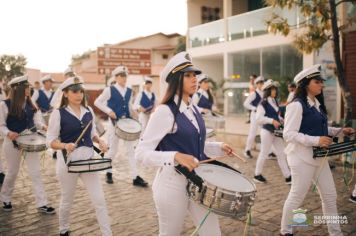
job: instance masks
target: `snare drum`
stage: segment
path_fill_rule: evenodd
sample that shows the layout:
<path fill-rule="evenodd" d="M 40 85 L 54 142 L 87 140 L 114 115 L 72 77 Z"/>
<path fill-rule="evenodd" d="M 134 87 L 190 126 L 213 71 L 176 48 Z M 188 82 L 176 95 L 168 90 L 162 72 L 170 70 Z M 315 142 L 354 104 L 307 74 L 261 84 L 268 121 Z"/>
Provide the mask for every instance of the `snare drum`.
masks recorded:
<path fill-rule="evenodd" d="M 209 138 L 214 136 L 215 134 L 214 130 L 210 128 L 206 128 L 206 138 Z"/>
<path fill-rule="evenodd" d="M 112 160 L 107 158 L 102 158 L 99 156 L 96 157 L 91 159 L 74 161 L 70 161 L 67 166 L 68 166 L 68 173 L 83 173 L 100 171 L 113 168 L 111 164 Z"/>
<path fill-rule="evenodd" d="M 206 127 L 211 128 L 215 130 L 220 129 L 225 129 L 225 118 L 222 116 L 214 115 L 216 116 L 210 115 L 204 115 L 203 118 L 205 122 Z"/>
<path fill-rule="evenodd" d="M 16 140 L 16 142 L 19 148 L 20 149 L 27 152 L 39 152 L 44 151 L 47 149 L 46 146 L 46 140 L 45 136 L 35 133 L 30 134 L 21 136 L 19 136 Z"/>
<path fill-rule="evenodd" d="M 279 129 L 275 129 L 274 131 L 274 135 L 277 137 L 279 137 L 283 138 L 283 130 Z"/>
<path fill-rule="evenodd" d="M 219 215 L 226 216 L 236 219 L 244 219 L 246 216 L 250 208 L 254 203 L 256 193 L 256 189 L 255 185 L 252 181 L 236 171 L 221 166 L 209 164 L 201 164 L 195 170 L 196 174 L 204 180 L 201 191 L 199 191 L 199 187 L 194 184 L 189 180 L 187 188 L 189 198 L 204 207 L 210 209 L 215 213 Z"/>
<path fill-rule="evenodd" d="M 115 133 L 118 137 L 128 141 L 131 141 L 138 140 L 140 136 L 142 128 L 140 123 L 137 121 L 133 119 L 129 118 L 121 118 L 116 122 Z"/>

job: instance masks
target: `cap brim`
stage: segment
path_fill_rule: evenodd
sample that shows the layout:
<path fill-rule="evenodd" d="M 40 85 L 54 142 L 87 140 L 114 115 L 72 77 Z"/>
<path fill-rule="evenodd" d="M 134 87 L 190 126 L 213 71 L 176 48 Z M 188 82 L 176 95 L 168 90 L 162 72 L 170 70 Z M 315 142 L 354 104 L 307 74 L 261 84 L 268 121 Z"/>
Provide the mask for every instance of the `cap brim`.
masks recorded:
<path fill-rule="evenodd" d="M 197 68 L 193 66 L 189 66 L 181 70 L 183 72 L 195 72 L 196 75 L 198 75 L 202 73 L 202 71 Z"/>
<path fill-rule="evenodd" d="M 65 89 L 67 89 L 70 90 L 74 92 L 82 90 L 84 90 L 84 88 L 82 84 L 74 84 L 69 86 Z"/>

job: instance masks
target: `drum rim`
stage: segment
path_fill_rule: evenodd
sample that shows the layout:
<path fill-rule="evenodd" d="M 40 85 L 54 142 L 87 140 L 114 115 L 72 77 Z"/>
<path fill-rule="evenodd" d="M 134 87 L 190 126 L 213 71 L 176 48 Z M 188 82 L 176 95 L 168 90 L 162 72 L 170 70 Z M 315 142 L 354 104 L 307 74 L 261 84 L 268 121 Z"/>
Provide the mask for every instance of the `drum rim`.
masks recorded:
<path fill-rule="evenodd" d="M 142 126 L 138 120 L 131 118 L 121 118 L 117 120 L 115 124 L 115 128 L 121 132 L 128 134 L 136 135 L 141 133 L 142 131 Z M 118 122 L 121 120 L 131 120 L 135 121 L 138 125 L 139 123 L 140 131 L 138 132 L 132 133 L 132 132 L 130 133 L 121 129 L 118 125 Z"/>
<path fill-rule="evenodd" d="M 237 192 L 241 193 L 245 193 L 245 195 L 251 193 L 256 193 L 257 191 L 257 189 L 255 183 L 251 180 L 242 174 L 234 171 L 222 166 L 214 165 L 214 167 L 220 168 L 227 171 L 241 176 L 247 180 L 253 187 L 254 190 L 252 191 L 247 192 L 243 192 L 231 190 L 224 188 L 218 186 L 213 184 L 209 181 L 208 181 L 201 176 L 199 176 L 196 172 L 196 176 L 197 175 L 204 180 L 203 184 L 204 186 L 205 182 L 209 184 L 210 185 L 215 186 L 216 189 L 221 189 L 227 192 L 232 192 L 236 193 Z M 206 164 L 202 164 L 197 167 L 197 168 L 206 166 L 210 166 L 212 165 Z"/>

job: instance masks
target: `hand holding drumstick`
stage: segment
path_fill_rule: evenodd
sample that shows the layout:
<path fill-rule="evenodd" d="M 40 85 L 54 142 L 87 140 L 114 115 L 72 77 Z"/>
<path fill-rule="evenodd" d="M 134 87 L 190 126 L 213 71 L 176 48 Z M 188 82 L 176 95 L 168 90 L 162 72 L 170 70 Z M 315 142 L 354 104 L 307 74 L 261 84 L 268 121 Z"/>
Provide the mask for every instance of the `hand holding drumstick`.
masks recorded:
<path fill-rule="evenodd" d="M 245 163 L 247 162 L 246 160 L 235 153 L 234 151 L 228 144 L 224 143 L 223 142 L 221 149 L 222 147 L 222 151 L 224 151 L 226 155 L 228 155 L 230 157 L 236 157 L 238 158 Z M 208 163 L 222 157 L 223 156 L 219 157 L 218 157 L 205 160 L 199 162 L 199 164 Z"/>

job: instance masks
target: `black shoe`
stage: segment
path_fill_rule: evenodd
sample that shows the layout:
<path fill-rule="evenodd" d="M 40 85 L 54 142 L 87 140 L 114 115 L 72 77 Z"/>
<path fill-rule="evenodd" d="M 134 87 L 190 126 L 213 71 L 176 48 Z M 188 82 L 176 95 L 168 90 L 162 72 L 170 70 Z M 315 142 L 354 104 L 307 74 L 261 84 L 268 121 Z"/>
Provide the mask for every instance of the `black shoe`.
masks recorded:
<path fill-rule="evenodd" d="M 244 155 L 247 159 L 248 158 L 252 159 L 253 157 L 251 154 L 250 150 L 246 150 L 248 151 L 245 151 Z"/>
<path fill-rule="evenodd" d="M 12 209 L 12 206 L 11 202 L 7 203 L 3 202 L 3 210 L 8 212 L 12 211 L 13 207 Z"/>
<path fill-rule="evenodd" d="M 276 158 L 277 157 L 272 151 L 268 156 L 272 158 Z"/>
<path fill-rule="evenodd" d="M 57 152 L 55 151 L 52 155 L 53 160 L 54 159 L 57 159 Z"/>
<path fill-rule="evenodd" d="M 246 121 L 246 124 L 249 124 L 250 122 L 250 120 Z"/>
<path fill-rule="evenodd" d="M 64 232 L 66 233 L 60 233 L 60 236 L 69 236 L 69 234 L 70 236 L 69 231 Z"/>
<path fill-rule="evenodd" d="M 291 184 L 292 182 L 291 183 L 292 180 L 290 175 L 287 179 L 286 177 L 285 180 L 286 184 Z"/>
<path fill-rule="evenodd" d="M 5 174 L 4 173 L 0 173 L 0 184 L 3 184 L 3 182 L 5 178 Z"/>
<path fill-rule="evenodd" d="M 55 209 L 53 207 L 41 206 L 43 207 L 39 207 L 38 210 L 40 212 L 47 214 L 55 214 Z"/>
<path fill-rule="evenodd" d="M 257 182 L 262 183 L 266 183 L 267 182 L 265 178 L 261 175 L 256 175 L 258 176 L 254 176 L 254 181 Z"/>
<path fill-rule="evenodd" d="M 147 187 L 148 185 L 149 184 L 145 181 L 139 176 L 137 176 L 136 179 L 133 180 L 133 185 L 136 186 L 143 187 Z"/>
<path fill-rule="evenodd" d="M 113 184 L 114 183 L 112 177 L 112 173 L 108 172 L 106 174 L 106 183 L 111 184 Z"/>
<path fill-rule="evenodd" d="M 354 202 L 352 203 L 356 203 L 356 196 L 351 195 L 349 199 L 349 201 Z"/>
<path fill-rule="evenodd" d="M 280 236 L 293 236 L 293 234 L 288 233 L 286 234 L 280 234 Z"/>

